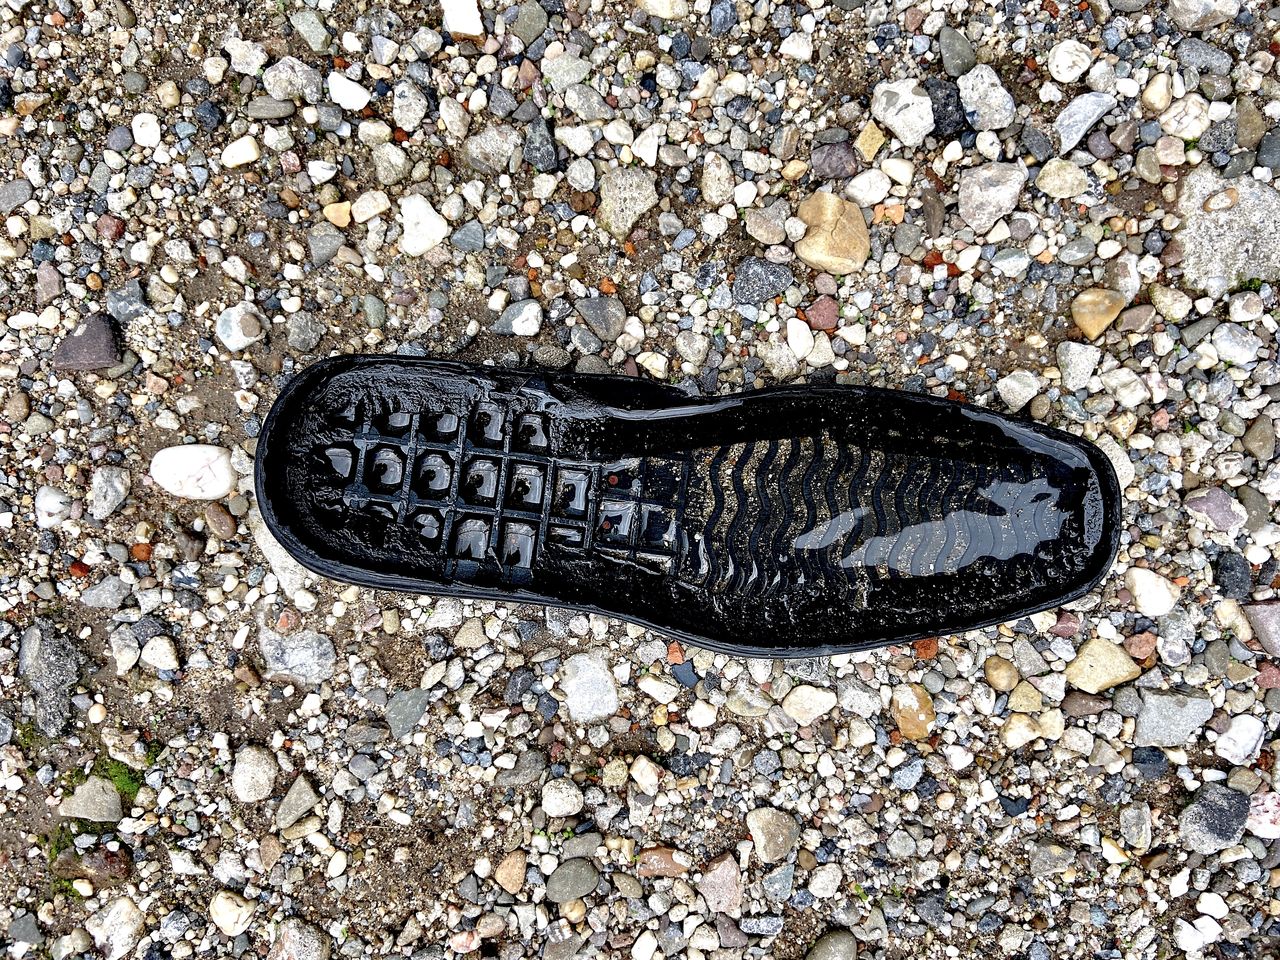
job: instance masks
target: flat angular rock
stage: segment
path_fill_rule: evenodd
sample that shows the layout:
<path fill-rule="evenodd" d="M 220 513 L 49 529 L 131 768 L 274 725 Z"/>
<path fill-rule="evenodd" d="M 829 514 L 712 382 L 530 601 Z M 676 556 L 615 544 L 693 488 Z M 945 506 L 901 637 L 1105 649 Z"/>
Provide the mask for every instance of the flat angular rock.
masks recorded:
<path fill-rule="evenodd" d="M 1066 680 L 1078 689 L 1095 694 L 1135 679 L 1141 675 L 1141 670 L 1121 645 L 1101 637 L 1095 637 L 1086 642 L 1065 670 Z"/>
<path fill-rule="evenodd" d="M 1142 694 L 1142 706 L 1137 717 L 1134 738 L 1135 746 L 1182 747 L 1198 735 L 1213 714 L 1213 701 L 1198 691 L 1188 692 L 1144 690 Z"/>
<path fill-rule="evenodd" d="M 291 101 L 295 99 L 301 99 L 313 104 L 320 102 L 324 92 L 324 81 L 319 71 L 293 56 L 286 56 L 263 72 L 262 83 L 269 96 L 280 101 Z"/>
<path fill-rule="evenodd" d="M 986 234 L 996 222 L 1016 209 L 1021 191 L 1027 180 L 1027 170 L 1019 164 L 992 162 L 976 168 L 964 170 L 961 174 L 959 192 L 959 211 L 962 219 L 979 234 Z"/>
<path fill-rule="evenodd" d="M 599 182 L 600 203 L 597 212 L 597 220 L 602 228 L 621 241 L 629 234 L 637 221 L 658 203 L 654 175 L 646 170 L 635 168 L 617 168 L 606 173 Z"/>
<path fill-rule="evenodd" d="M 0 216 L 7 216 L 15 209 L 30 200 L 34 192 L 31 183 L 25 179 L 16 179 L 0 186 Z"/>
<path fill-rule="evenodd" d="M 794 281 L 794 276 L 787 267 L 754 257 L 747 257 L 737 267 L 732 290 L 735 303 L 759 305 L 783 293 Z"/>
<path fill-rule="evenodd" d="M 275 821 L 277 829 L 286 829 L 311 812 L 321 799 L 312 786 L 306 774 L 300 774 L 290 786 L 275 813 Z"/>
<path fill-rule="evenodd" d="M 393 695 L 387 705 L 385 717 L 393 738 L 398 739 L 411 733 L 423 715 L 430 700 L 430 690 L 416 689 L 400 691 Z"/>
<path fill-rule="evenodd" d="M 893 82 L 883 81 L 874 88 L 871 111 L 876 120 L 888 127 L 907 148 L 918 147 L 934 129 L 934 118 L 932 101 L 925 90 L 915 79 L 908 78 Z"/>
<path fill-rule="evenodd" d="M 1240 11 L 1240 0 L 1170 0 L 1168 7 L 1168 14 L 1181 30 L 1188 31 L 1204 31 L 1232 20 Z"/>
<path fill-rule="evenodd" d="M 800 826 L 791 814 L 771 807 L 759 807 L 746 814 L 746 826 L 755 845 L 756 853 L 762 862 L 769 864 L 776 863 L 786 858 L 793 849 L 799 838 Z"/>
<path fill-rule="evenodd" d="M 309 687 L 315 686 L 331 678 L 336 667 L 336 654 L 332 643 L 328 637 L 313 630 L 304 630 L 284 636 L 264 627 L 259 633 L 259 648 L 264 661 L 264 678 Z"/>
<path fill-rule="evenodd" d="M 1117 100 L 1111 94 L 1094 91 L 1075 97 L 1060 113 L 1054 123 L 1054 129 L 1058 136 L 1059 142 L 1057 152 L 1059 156 L 1067 154 L 1076 146 L 1101 118 L 1116 106 Z"/>
<path fill-rule="evenodd" d="M 78 324 L 59 344 L 54 353 L 53 366 L 58 371 L 93 371 L 112 367 L 120 363 L 120 353 L 115 331 L 106 313 L 94 313 Z"/>
<path fill-rule="evenodd" d="M 1250 810 L 1249 796 L 1213 781 L 1203 785 L 1195 794 L 1191 804 L 1181 814 L 1179 821 L 1182 845 L 1194 852 L 1205 854 L 1217 853 L 1239 842 L 1243 835 Z"/>
<path fill-rule="evenodd" d="M 59 815 L 63 817 L 105 823 L 117 823 L 123 815 L 120 795 L 114 785 L 107 779 L 97 776 L 90 776 L 76 788 L 73 794 L 62 801 L 58 808 Z"/>
<path fill-rule="evenodd" d="M 575 311 L 595 334 L 606 343 L 614 341 L 622 334 L 626 322 L 627 312 L 623 302 L 615 297 L 604 296 L 579 300 L 574 307 Z"/>
<path fill-rule="evenodd" d="M 573 655 L 565 663 L 562 687 L 566 695 L 565 704 L 572 719 L 578 722 L 590 723 L 605 719 L 617 712 L 619 704 L 616 683 L 602 656 L 591 653 Z"/>
<path fill-rule="evenodd" d="M 106 300 L 107 311 L 119 324 L 124 325 L 145 315 L 147 311 L 146 301 L 139 280 L 133 279 L 120 288 L 108 292 Z"/>

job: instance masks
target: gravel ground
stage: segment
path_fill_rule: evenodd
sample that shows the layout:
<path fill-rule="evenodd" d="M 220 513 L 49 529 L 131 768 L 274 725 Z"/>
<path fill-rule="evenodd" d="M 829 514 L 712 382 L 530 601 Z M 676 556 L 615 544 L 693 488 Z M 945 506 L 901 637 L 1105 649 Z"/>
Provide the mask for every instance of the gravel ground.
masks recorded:
<path fill-rule="evenodd" d="M 1280 956 L 1280 791 L 1274 789 L 1280 678 L 1277 286 L 1280 281 L 1280 10 L 1247 0 L 923 0 L 615 0 L 443 0 L 442 4 L 151 4 L 122 0 L 6 0 L 0 16 L 0 939 L 11 958 L 404 957 L 797 957 L 1224 958 Z M 1105 449 L 1125 486 L 1123 541 L 1114 574 L 1085 601 L 996 628 L 853 656 L 785 662 L 716 656 L 621 623 L 551 610 L 386 594 L 310 578 L 271 541 L 253 507 L 251 468 L 262 415 L 292 372 L 330 353 L 376 351 L 631 374 L 709 395 L 782 382 L 868 383 L 963 399 L 1081 433 Z"/>

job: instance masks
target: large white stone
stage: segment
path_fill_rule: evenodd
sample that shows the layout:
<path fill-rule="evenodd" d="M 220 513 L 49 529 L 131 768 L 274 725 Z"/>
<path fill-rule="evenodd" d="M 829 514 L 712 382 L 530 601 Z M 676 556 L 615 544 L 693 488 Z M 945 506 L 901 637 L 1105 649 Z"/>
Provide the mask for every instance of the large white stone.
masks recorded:
<path fill-rule="evenodd" d="M 139 113 L 132 118 L 131 129 L 136 146 L 147 148 L 154 148 L 160 144 L 162 135 L 161 127 L 157 115 L 150 113 Z"/>
<path fill-rule="evenodd" d="M 228 496 L 235 488 L 236 476 L 228 449 L 216 446 L 203 444 L 185 444 L 162 449 L 152 457 L 150 472 L 153 479 L 166 492 L 184 499 L 213 500 Z"/>
<path fill-rule="evenodd" d="M 419 194 L 408 194 L 399 199 L 399 218 L 403 233 L 400 242 L 401 251 L 408 256 L 419 257 L 440 244 L 448 234 L 449 228 L 447 221 L 438 213 L 427 198 Z"/>
<path fill-rule="evenodd" d="M 666 20 L 682 19 L 690 15 L 687 0 L 637 0 L 637 6 L 651 16 Z"/>
<path fill-rule="evenodd" d="M 477 0 L 441 0 L 443 15 L 443 27 L 450 33 L 469 37 L 483 35 L 484 28 Z"/>
<path fill-rule="evenodd" d="M 874 90 L 871 110 L 875 119 L 889 128 L 906 147 L 918 147 L 934 128 L 932 103 L 926 91 L 915 79 L 907 78 L 893 82 L 881 82 Z"/>
<path fill-rule="evenodd" d="M 209 904 L 209 918 L 227 937 L 235 937 L 247 930 L 251 922 L 255 907 L 254 903 L 231 891 L 223 890 L 216 893 Z"/>
<path fill-rule="evenodd" d="M 260 156 L 260 151 L 256 140 L 251 136 L 246 135 L 234 141 L 226 146 L 221 153 L 221 162 L 224 167 L 229 169 L 247 165 L 256 161 Z"/>
<path fill-rule="evenodd" d="M 330 73 L 327 80 L 329 96 L 335 103 L 344 109 L 355 112 L 363 109 L 368 103 L 371 97 L 371 93 L 359 84 L 351 80 L 344 75 L 335 71 Z"/>
<path fill-rule="evenodd" d="M 1266 730 L 1263 721 L 1254 715 L 1241 714 L 1232 718 L 1227 730 L 1218 739 L 1214 746 L 1215 754 L 1236 766 L 1244 766 L 1253 760 L 1261 749 Z"/>
<path fill-rule="evenodd" d="M 93 913 L 85 923 L 85 927 L 106 960 L 120 960 L 131 953 L 141 938 L 146 918 L 131 897 L 124 896 L 111 901 Z"/>
<path fill-rule="evenodd" d="M 1049 53 L 1047 67 L 1052 77 L 1060 83 L 1075 83 L 1088 70 L 1094 58 L 1088 46 L 1075 39 L 1065 39 L 1055 44 Z"/>
<path fill-rule="evenodd" d="M 1180 596 L 1181 588 L 1164 577 L 1148 569 L 1133 567 L 1126 572 L 1125 579 L 1126 586 L 1133 596 L 1136 609 L 1145 616 L 1153 618 L 1166 615 L 1173 609 Z"/>

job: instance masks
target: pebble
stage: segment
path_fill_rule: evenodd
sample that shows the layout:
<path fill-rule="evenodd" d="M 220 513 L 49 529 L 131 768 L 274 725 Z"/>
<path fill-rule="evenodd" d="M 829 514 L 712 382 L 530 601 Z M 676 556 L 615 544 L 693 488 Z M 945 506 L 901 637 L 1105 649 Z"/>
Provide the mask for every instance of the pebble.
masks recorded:
<path fill-rule="evenodd" d="M 267 960 L 329 960 L 331 953 L 331 942 L 329 936 L 321 930 L 295 917 L 290 917 L 281 923 L 271 948 L 267 955 Z"/>
<path fill-rule="evenodd" d="M 252 922 L 255 908 L 253 902 L 229 890 L 220 890 L 215 894 L 210 902 L 208 910 L 210 920 L 226 937 L 236 937 L 248 930 Z"/>
<path fill-rule="evenodd" d="M 876 120 L 890 129 L 906 148 L 919 147 L 933 130 L 934 122 L 932 101 L 924 89 L 913 78 L 897 81 L 883 81 L 877 84 L 873 92 L 871 111 Z"/>
<path fill-rule="evenodd" d="M 1196 791 L 1191 802 L 1183 811 L 1179 818 L 1181 845 L 1194 852 L 1204 854 L 1217 853 L 1239 842 L 1244 832 L 1250 809 L 1250 801 L 1246 795 L 1217 783 L 1207 783 Z"/>
<path fill-rule="evenodd" d="M 131 477 L 125 468 L 110 466 L 103 466 L 95 469 L 91 480 L 89 496 L 90 517 L 101 522 L 111 516 L 127 500 L 131 487 Z"/>
<path fill-rule="evenodd" d="M 746 823 L 747 829 L 754 843 L 755 851 L 761 861 L 767 864 L 777 863 L 785 859 L 794 848 L 799 838 L 800 828 L 794 817 L 790 814 L 772 807 L 763 806 L 754 809 L 746 814 Z"/>
<path fill-rule="evenodd" d="M 840 276 L 859 271 L 866 261 L 870 250 L 870 239 L 866 222 L 858 205 L 844 200 L 829 192 L 821 191 L 810 195 L 797 207 L 797 217 L 807 225 L 804 237 L 795 244 L 796 256 L 813 269 Z M 761 302 L 754 298 L 738 302 Z M 776 274 L 782 278 L 782 270 L 778 269 Z M 787 286 L 792 281 L 788 272 Z M 762 263 L 754 260 L 746 262 Z"/>
<path fill-rule="evenodd" d="M 890 712 L 902 736 L 909 740 L 922 740 L 930 735 L 935 718 L 935 714 L 932 698 L 924 686 L 917 684 L 907 684 L 894 687 L 890 705 Z"/>
<path fill-rule="evenodd" d="M 1085 643 L 1065 670 L 1065 678 L 1071 685 L 1088 693 L 1095 694 L 1138 678 L 1142 671 L 1121 645 L 1101 637 L 1095 637 Z"/>
<path fill-rule="evenodd" d="M 1096 340 L 1102 336 L 1115 320 L 1125 305 L 1125 297 L 1116 291 L 1095 287 L 1083 291 L 1074 298 L 1071 304 L 1072 319 L 1078 329 L 1090 340 Z"/>
<path fill-rule="evenodd" d="M 1087 191 L 1089 186 L 1087 175 L 1077 166 L 1069 161 L 1055 158 L 1047 161 L 1042 168 L 1035 181 L 1037 187 L 1048 196 L 1057 199 L 1064 199 L 1077 196 Z"/>
<path fill-rule="evenodd" d="M 248 165 L 258 160 L 261 154 L 256 140 L 251 136 L 244 136 L 230 143 L 223 149 L 220 159 L 223 166 L 230 169 Z"/>
<path fill-rule="evenodd" d="M 1213 705 L 1209 698 L 1198 694 L 1158 690 L 1144 690 L 1142 694 L 1142 702 L 1137 718 L 1134 741 L 1138 746 L 1182 747 L 1199 733 L 1212 715 Z"/>
<path fill-rule="evenodd" d="M 1133 596 L 1135 606 L 1139 612 L 1146 616 L 1154 618 L 1168 614 L 1179 600 L 1181 593 L 1180 587 L 1151 570 L 1132 566 L 1125 574 L 1125 585 Z"/>
<path fill-rule="evenodd" d="M 1059 114 L 1054 123 L 1054 129 L 1058 139 L 1058 156 L 1064 155 L 1074 149 L 1096 123 L 1116 106 L 1117 100 L 1112 94 L 1098 91 L 1092 91 L 1080 95 L 1072 100 Z"/>
<path fill-rule="evenodd" d="M 258 634 L 258 646 L 264 662 L 264 679 L 310 687 L 319 685 L 332 677 L 336 667 L 336 651 L 329 637 L 315 630 L 302 630 L 285 636 L 263 627 Z"/>
<path fill-rule="evenodd" d="M 115 332 L 106 313 L 95 312 L 77 324 L 71 332 L 60 341 L 53 358 L 54 369 L 61 371 L 96 371 L 116 366 L 121 360 Z"/>
<path fill-rule="evenodd" d="M 230 352 L 240 352 L 264 338 L 265 334 L 262 315 L 253 303 L 242 301 L 227 308 L 220 313 L 216 321 L 215 332 L 218 338 Z"/>
<path fill-rule="evenodd" d="M 733 854 L 725 854 L 714 859 L 703 869 L 701 877 L 697 884 L 697 891 L 704 901 L 708 910 L 714 913 L 734 914 L 740 911 L 744 894 L 741 878 L 741 873 Z"/>
<path fill-rule="evenodd" d="M 236 755 L 231 777 L 231 786 L 236 799 L 244 803 L 251 803 L 264 800 L 271 795 L 278 770 L 278 764 L 273 754 L 264 747 L 249 745 L 240 749 Z"/>
<path fill-rule="evenodd" d="M 597 213 L 597 219 L 601 227 L 620 240 L 626 237 L 640 218 L 659 202 L 653 174 L 638 168 L 620 168 L 609 171 L 599 181 L 600 204 Z"/>
<path fill-rule="evenodd" d="M 162 449 L 153 456 L 149 472 L 155 483 L 168 493 L 181 499 L 218 500 L 230 495 L 235 486 L 237 478 L 231 463 L 230 451 L 221 447 L 204 444 L 185 444 Z"/>
<path fill-rule="evenodd" d="M 162 140 L 162 129 L 158 118 L 155 114 L 145 112 L 134 115 L 129 126 L 134 144 L 145 149 L 152 149 L 158 147 Z"/>
<path fill-rule="evenodd" d="M 977 232 L 985 234 L 1002 218 L 1014 210 L 1027 177 L 1026 171 L 1019 165 L 1004 163 L 989 163 L 980 167 L 962 172 L 959 191 L 960 214 L 964 221 Z"/>
<path fill-rule="evenodd" d="M 115 786 L 108 780 L 100 776 L 92 775 L 75 788 L 74 792 L 59 804 L 57 812 L 62 817 L 100 823 L 118 823 L 123 817 L 121 798 Z"/>
<path fill-rule="evenodd" d="M 439 245 L 449 233 L 449 227 L 447 222 L 426 198 L 418 194 L 409 194 L 399 198 L 398 217 L 403 233 L 400 243 L 401 250 L 406 256 L 421 257 Z"/>
<path fill-rule="evenodd" d="M 367 89 L 338 72 L 330 72 L 326 80 L 326 85 L 330 99 L 345 111 L 360 112 L 369 102 L 372 96 Z"/>
<path fill-rule="evenodd" d="M 968 123 L 976 130 L 1000 130 L 1012 123 L 1016 110 L 1013 98 L 1003 86 L 994 70 L 987 63 L 975 67 L 958 79 L 957 84 Z"/>
<path fill-rule="evenodd" d="M 546 896 L 552 903 L 561 904 L 589 895 L 595 890 L 599 880 L 599 873 L 592 863 L 584 858 L 574 858 L 561 863 L 546 880 Z"/>
<path fill-rule="evenodd" d="M 1086 45 L 1074 39 L 1067 39 L 1056 42 L 1050 51 L 1045 65 L 1053 79 L 1060 83 L 1067 84 L 1075 83 L 1087 72 L 1093 61 L 1093 55 Z"/>
<path fill-rule="evenodd" d="M 585 653 L 572 656 L 565 662 L 562 686 L 565 696 L 565 704 L 572 720 L 582 723 L 590 723 L 612 716 L 618 708 L 618 696 L 616 684 L 603 659 L 596 654 Z"/>
<path fill-rule="evenodd" d="M 784 712 L 801 726 L 808 726 L 828 713 L 836 706 L 837 696 L 833 691 L 804 684 L 794 686 L 784 699 L 782 705 Z"/>
<path fill-rule="evenodd" d="M 939 47 L 944 71 L 949 77 L 958 78 L 972 70 L 976 65 L 976 56 L 973 46 L 964 34 L 950 26 L 944 25 L 938 32 Z"/>
<path fill-rule="evenodd" d="M 549 780 L 544 786 L 542 792 L 542 806 L 547 816 L 558 818 L 570 817 L 582 810 L 584 803 L 582 791 L 570 779 Z"/>

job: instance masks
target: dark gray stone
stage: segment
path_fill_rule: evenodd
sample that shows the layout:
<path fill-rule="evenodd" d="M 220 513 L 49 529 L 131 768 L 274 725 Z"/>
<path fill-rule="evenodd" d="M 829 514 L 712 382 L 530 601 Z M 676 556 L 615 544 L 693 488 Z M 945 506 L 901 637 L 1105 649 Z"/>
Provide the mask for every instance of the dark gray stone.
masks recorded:
<path fill-rule="evenodd" d="M 1204 73 L 1229 75 L 1232 63 L 1230 55 L 1217 47 L 1198 38 L 1186 37 L 1178 44 L 1176 54 L 1179 65 L 1183 67 L 1192 67 Z"/>
<path fill-rule="evenodd" d="M 939 42 L 943 67 L 947 75 L 953 78 L 958 78 L 973 68 L 977 62 L 973 46 L 963 34 L 951 27 L 945 26 L 939 31 Z"/>
<path fill-rule="evenodd" d="M 787 267 L 758 258 L 751 257 L 744 260 L 738 265 L 732 290 L 735 303 L 758 305 L 784 292 L 794 281 L 794 276 Z"/>
<path fill-rule="evenodd" d="M 539 172 L 552 172 L 558 168 L 558 157 L 557 148 L 548 125 L 544 119 L 538 117 L 526 126 L 523 155 L 525 160 Z"/>
<path fill-rule="evenodd" d="M 483 225 L 474 219 L 460 226 L 450 237 L 450 243 L 457 249 L 464 252 L 477 252 L 484 249 L 485 237 Z"/>
<path fill-rule="evenodd" d="M 583 857 L 564 861 L 552 873 L 546 883 L 546 898 L 555 904 L 562 904 L 586 896 L 595 890 L 599 880 L 599 872 L 591 862 Z"/>
<path fill-rule="evenodd" d="M 319 343 L 326 331 L 326 326 L 312 315 L 306 312 L 299 312 L 290 316 L 287 322 L 287 342 L 292 349 L 302 352 L 312 351 Z"/>
<path fill-rule="evenodd" d="M 23 633 L 19 653 L 19 671 L 35 694 L 37 727 L 47 736 L 59 736 L 70 718 L 72 693 L 78 680 L 80 668 L 85 662 L 85 656 L 67 635 L 56 630 L 48 620 L 41 619 Z"/>
<path fill-rule="evenodd" d="M 1249 796 L 1217 783 L 1206 783 L 1195 794 L 1192 802 L 1183 812 L 1180 818 L 1181 841 L 1183 846 L 1197 853 L 1212 854 L 1233 846 L 1242 838 L 1250 806 Z"/>
<path fill-rule="evenodd" d="M 32 185 L 25 179 L 12 181 L 0 186 L 0 216 L 6 216 L 19 206 L 30 200 L 33 195 Z"/>
<path fill-rule="evenodd" d="M 625 324 L 627 312 L 625 307 L 619 299 L 612 297 L 597 297 L 578 301 L 573 309 L 584 320 L 587 325 L 602 341 L 609 342 L 615 341 L 622 333 Z"/>
<path fill-rule="evenodd" d="M 847 141 L 825 144 L 813 148 L 811 156 L 811 170 L 814 177 L 825 179 L 840 179 L 854 176 L 858 171 L 858 163 L 852 143 Z"/>
<path fill-rule="evenodd" d="M 256 119 L 275 120 L 288 118 L 294 114 L 296 109 L 295 104 L 290 101 L 280 100 L 267 96 L 259 96 L 253 98 L 246 107 L 246 114 L 250 117 Z"/>
<path fill-rule="evenodd" d="M 345 242 L 345 237 L 339 229 L 330 223 L 322 223 L 311 229 L 307 235 L 307 239 L 310 256 L 314 265 L 321 266 L 331 261 Z"/>
<path fill-rule="evenodd" d="M 430 691 L 418 688 L 398 692 L 392 696 L 387 706 L 385 717 L 393 738 L 398 739 L 411 733 L 423 715 L 430 700 Z"/>
<path fill-rule="evenodd" d="M 930 98 L 934 121 L 933 136 L 941 140 L 949 139 L 967 130 L 967 124 L 957 85 L 949 80 L 938 77 L 931 77 L 924 81 L 924 87 Z"/>

